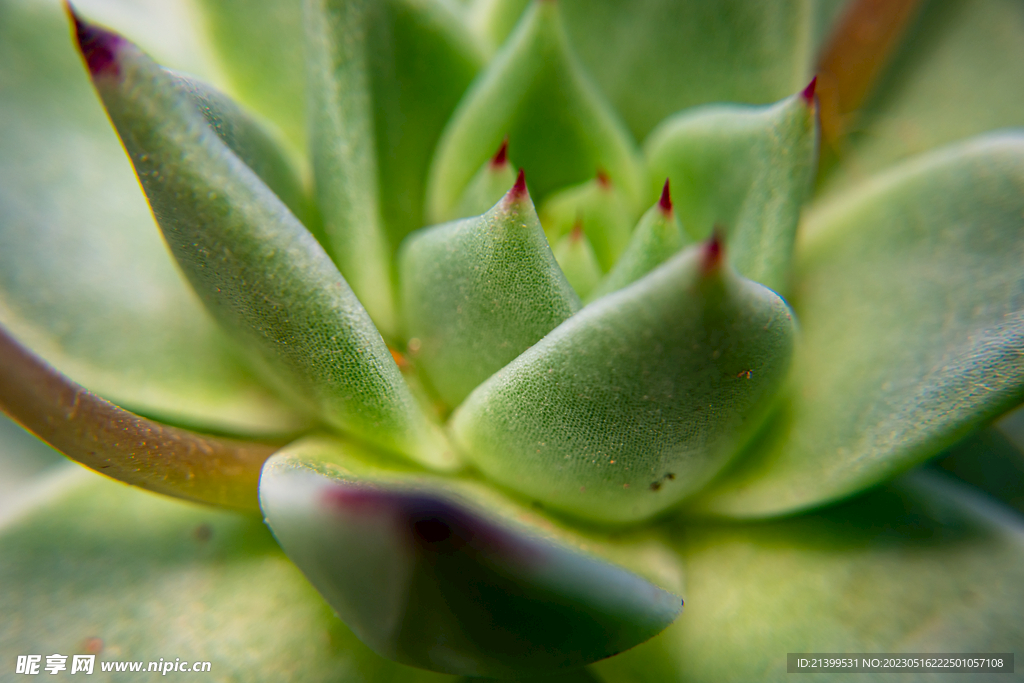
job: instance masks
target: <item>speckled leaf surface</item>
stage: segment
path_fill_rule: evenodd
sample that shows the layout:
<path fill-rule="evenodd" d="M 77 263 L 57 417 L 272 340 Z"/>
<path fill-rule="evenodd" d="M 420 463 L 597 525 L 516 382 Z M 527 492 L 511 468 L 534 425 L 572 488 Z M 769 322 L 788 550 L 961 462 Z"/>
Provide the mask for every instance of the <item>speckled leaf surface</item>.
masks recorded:
<path fill-rule="evenodd" d="M 465 457 L 494 481 L 571 514 L 608 524 L 646 519 L 696 492 L 721 468 L 757 422 L 789 366 L 796 326 L 788 306 L 772 291 L 739 276 L 724 263 L 720 244 L 713 240 L 682 252 L 631 286 L 588 305 L 475 390 L 450 420 L 453 438 Z"/>
<path fill-rule="evenodd" d="M 520 180 L 487 214 L 430 228 L 408 238 L 399 256 L 402 291 L 402 306 L 408 338 L 415 340 L 413 356 L 422 367 L 442 399 L 452 408 L 460 404 L 471 391 L 580 309 L 580 300 L 560 269 L 549 246 L 521 175 Z"/>
<path fill-rule="evenodd" d="M 377 329 L 321 246 L 261 180 L 220 139 L 168 74 L 122 37 L 82 24 L 78 35 L 95 84 L 127 150 L 174 257 L 213 316 L 250 351 L 255 364 L 284 391 L 336 427 L 415 458 L 436 464 L 449 461 L 439 434 L 420 411 Z"/>
<path fill-rule="evenodd" d="M 0 74 L 0 231 L 0 321 L 61 371 L 122 406 L 166 420 L 226 432 L 279 433 L 297 429 L 303 422 L 254 381 L 172 264 L 118 140 L 83 76 L 83 68 L 68 29 L 67 18 L 57 3 L 4 0 L 0 5 L 0 60 L 5 65 Z"/>
<path fill-rule="evenodd" d="M 787 520 L 737 525 L 698 525 L 679 530 L 676 546 L 687 566 L 687 613 L 661 635 L 620 657 L 596 665 L 596 672 L 611 683 L 668 683 L 688 681 L 791 681 L 795 675 L 786 673 L 786 652 L 987 653 L 1018 651 L 1024 636 L 1024 620 L 1019 609 L 1024 583 L 1024 520 L 1010 509 L 940 475 L 913 475 L 846 504 Z M 959 674 L 950 674 L 960 681 L 1019 680 L 1019 674 Z M 866 674 L 808 675 L 809 680 L 846 681 Z M 903 673 L 899 680 L 934 681 L 937 675 Z"/>
<path fill-rule="evenodd" d="M 45 483 L 36 490 L 38 502 L 0 521 L 0 585 L 20 587 L 0 592 L 0 660 L 5 662 L 5 675 L 12 673 L 17 654 L 98 654 L 90 681 L 152 681 L 155 673 L 101 673 L 102 661 L 210 661 L 210 673 L 169 673 L 160 680 L 273 681 L 354 681 L 400 683 L 452 681 L 456 679 L 399 665 L 378 657 L 355 638 L 280 550 L 260 520 L 160 497 L 72 470 Z"/>
<path fill-rule="evenodd" d="M 880 176 L 841 201 L 809 217 L 800 249 L 793 303 L 803 329 L 794 362 L 792 387 L 778 412 L 750 450 L 697 504 L 701 510 L 740 516 L 760 516 L 800 510 L 848 495 L 914 465 L 1019 403 L 1024 396 L 1024 180 L 1024 136 L 986 137 L 927 155 Z"/>
<path fill-rule="evenodd" d="M 682 611 L 680 598 L 617 566 L 579 549 L 581 538 L 568 545 L 543 526 L 530 523 L 538 514 L 508 501 L 495 505 L 497 496 L 476 483 L 402 471 L 351 444 L 324 439 L 298 442 L 275 455 L 265 465 L 260 487 L 261 507 L 275 536 L 312 583 L 367 645 L 389 659 L 444 672 L 504 677 L 578 667 L 634 646 L 664 629 Z"/>

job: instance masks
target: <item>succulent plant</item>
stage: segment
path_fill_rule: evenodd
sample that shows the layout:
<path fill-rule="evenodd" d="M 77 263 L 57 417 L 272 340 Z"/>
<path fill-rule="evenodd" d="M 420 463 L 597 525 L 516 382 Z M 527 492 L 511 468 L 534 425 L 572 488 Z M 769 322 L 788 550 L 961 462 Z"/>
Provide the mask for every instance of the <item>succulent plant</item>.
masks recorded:
<path fill-rule="evenodd" d="M 1013 2 L 815 2 L 544 0 L 205 0 L 119 5 L 0 0 L 0 408 L 70 458 L 135 488 L 66 469 L 34 482 L 26 500 L 5 506 L 0 524 L 0 659 L 10 668 L 18 654 L 100 653 L 100 660 L 210 660 L 216 680 L 451 680 L 456 677 L 643 682 L 783 679 L 787 652 L 1010 652 L 1024 640 L 1024 464 L 1014 443 L 988 425 L 1024 401 L 1024 132 L 991 130 L 1024 124 L 1024 16 Z M 17 482 L 11 452 L 41 448 L 3 422 L 6 477 Z"/>

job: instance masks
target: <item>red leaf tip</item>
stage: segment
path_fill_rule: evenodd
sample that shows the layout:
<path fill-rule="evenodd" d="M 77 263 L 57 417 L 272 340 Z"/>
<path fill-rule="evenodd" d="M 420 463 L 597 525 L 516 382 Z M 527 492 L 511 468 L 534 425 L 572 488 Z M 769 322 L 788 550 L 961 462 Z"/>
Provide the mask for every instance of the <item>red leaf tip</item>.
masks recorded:
<path fill-rule="evenodd" d="M 722 227 L 716 224 L 708 241 L 703 245 L 701 269 L 706 274 L 718 269 L 723 262 L 724 252 L 724 237 Z"/>
<path fill-rule="evenodd" d="M 668 178 L 666 178 L 658 204 L 663 213 L 667 214 L 671 214 L 673 207 L 670 194 L 670 182 Z"/>
<path fill-rule="evenodd" d="M 596 173 L 596 179 L 598 184 L 602 189 L 606 190 L 611 187 L 611 180 L 607 172 L 603 169 L 598 169 Z"/>
<path fill-rule="evenodd" d="M 497 170 L 503 168 L 508 162 L 508 158 L 507 154 L 508 148 L 508 136 L 506 135 L 500 147 L 496 153 L 492 158 L 490 163 L 492 169 Z"/>
<path fill-rule="evenodd" d="M 815 75 L 807 86 L 801 91 L 801 97 L 808 106 L 812 106 L 814 101 L 817 77 L 817 75 Z"/>
<path fill-rule="evenodd" d="M 515 183 L 508 193 L 507 197 L 509 201 L 518 201 L 528 196 L 528 193 L 525 178 L 525 173 L 523 169 L 520 169 Z"/>
<path fill-rule="evenodd" d="M 65 8 L 74 23 L 77 42 L 81 53 L 91 74 L 96 76 L 102 73 L 108 73 L 115 76 L 119 75 L 119 69 L 117 59 L 117 52 L 125 41 L 121 36 L 88 23 L 82 20 L 75 11 L 70 2 L 65 2 Z"/>
<path fill-rule="evenodd" d="M 582 221 L 578 219 L 576 220 L 570 233 L 570 239 L 573 243 L 578 242 L 582 239 L 584 234 Z"/>

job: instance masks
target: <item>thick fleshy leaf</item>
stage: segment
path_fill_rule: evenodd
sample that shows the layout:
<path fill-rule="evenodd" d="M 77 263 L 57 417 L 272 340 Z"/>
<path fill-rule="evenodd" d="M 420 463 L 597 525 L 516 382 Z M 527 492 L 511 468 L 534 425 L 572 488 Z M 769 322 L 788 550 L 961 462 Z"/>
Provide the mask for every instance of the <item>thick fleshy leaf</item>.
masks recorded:
<path fill-rule="evenodd" d="M 1024 81 L 1024 15 L 1017 0 L 940 0 L 923 4 L 919 17 L 859 116 L 839 166 L 827 177 L 819 195 L 829 196 L 852 187 L 893 164 L 938 147 L 1001 128 L 1024 126 L 1024 89 L 1018 86 Z"/>
<path fill-rule="evenodd" d="M 295 216 L 311 229 L 316 228 L 314 210 L 303 188 L 298 172 L 269 132 L 231 99 L 203 82 L 178 74 L 173 74 L 177 82 L 193 101 L 206 122 L 228 148 L 233 152 L 270 188 Z"/>
<path fill-rule="evenodd" d="M 924 476 L 920 474 L 845 504 L 816 513 L 770 523 L 693 527 L 679 531 L 678 546 L 687 570 L 687 615 L 652 641 L 595 667 L 606 680 L 633 683 L 672 683 L 688 681 L 790 681 L 786 652 L 856 653 L 990 653 L 1019 651 L 1024 635 L 1024 521 L 1010 510 L 941 475 Z M 813 680 L 850 681 L 856 674 L 814 674 Z M 936 680 L 936 674 L 901 674 L 892 678 L 924 682 Z M 979 674 L 977 680 L 997 679 L 991 674 Z M 951 674 L 952 679 L 965 680 L 965 674 Z"/>
<path fill-rule="evenodd" d="M 628 244 L 638 211 L 634 211 L 630 198 L 601 171 L 596 177 L 584 183 L 563 189 L 549 197 L 541 207 L 541 218 L 546 234 L 553 240 L 569 235 L 577 226 L 581 227 L 591 244 L 603 272 L 609 271 Z"/>
<path fill-rule="evenodd" d="M 281 405 L 246 371 L 169 259 L 125 155 L 90 87 L 69 34 L 67 19 L 58 3 L 2 1 L 0 28 L 0 157 L 0 322 L 67 375 L 96 392 L 136 412 L 213 431 L 258 434 L 282 434 L 302 427 L 303 421 Z"/>
<path fill-rule="evenodd" d="M 786 0 L 768 3 L 754 3 L 743 0 L 708 2 L 701 0 L 646 0 L 624 3 L 613 0 L 559 0 L 565 19 L 567 33 L 582 62 L 639 139 L 643 139 L 663 118 L 684 109 L 709 102 L 730 101 L 761 104 L 772 102 L 793 92 L 810 78 L 809 68 L 813 57 L 813 3 L 808 0 Z M 477 0 L 474 10 L 474 25 L 489 39 L 500 44 L 526 3 L 521 0 Z"/>
<path fill-rule="evenodd" d="M 452 418 L 452 435 L 465 457 L 495 481 L 551 506 L 585 518 L 605 522 L 626 522 L 648 518 L 698 491 L 725 464 L 759 420 L 788 368 L 796 325 L 786 304 L 769 289 L 738 276 L 725 264 L 720 244 L 714 240 L 682 253 L 631 286 L 587 306 L 482 385 L 465 402 Z"/>
<path fill-rule="evenodd" d="M 382 2 L 327 0 L 309 0 L 306 5 L 307 39 L 310 53 L 308 81 L 312 97 L 312 152 L 319 200 L 335 260 L 383 332 L 392 336 L 397 328 L 391 290 L 390 257 L 406 234 L 422 226 L 424 181 L 429 160 L 446 121 L 479 67 L 482 58 L 458 16 L 442 1 L 389 0 Z M 475 172 L 485 158 L 479 158 L 470 173 Z M 500 137 L 487 152 L 497 149 Z"/>
<path fill-rule="evenodd" d="M 669 192 L 669 182 L 666 180 L 660 200 L 642 216 L 621 256 L 616 262 L 612 270 L 594 291 L 593 299 L 618 290 L 636 281 L 667 260 L 692 240 L 684 231 L 675 212 Z"/>
<path fill-rule="evenodd" d="M 566 279 L 581 298 L 587 297 L 598 284 L 602 276 L 601 268 L 593 248 L 581 225 L 577 225 L 570 233 L 562 237 L 553 249 L 553 253 Z"/>
<path fill-rule="evenodd" d="M 660 124 L 645 144 L 652 188 L 659 188 L 667 176 L 672 184 L 674 205 L 685 228 L 700 239 L 709 234 L 715 224 L 720 224 L 727 235 L 731 261 L 741 274 L 780 292 L 786 288 L 800 210 L 811 189 L 817 156 L 817 133 L 812 83 L 803 91 L 771 106 L 716 105 L 681 113 Z"/>
<path fill-rule="evenodd" d="M 509 192 L 485 215 L 436 226 L 417 233 L 404 243 L 399 259 L 402 288 L 402 305 L 407 335 L 416 341 L 416 358 L 442 399 L 451 407 L 457 406 L 472 390 L 581 308 L 581 302 L 555 261 L 526 188 L 523 173 Z"/>
<path fill-rule="evenodd" d="M 481 485 L 404 472 L 343 442 L 320 439 L 300 442 L 274 456 L 265 466 L 260 488 L 261 504 L 271 529 L 288 554 L 355 633 L 376 652 L 396 661 L 444 672 L 504 677 L 581 666 L 636 645 L 664 629 L 681 612 L 681 599 L 626 570 L 578 548 L 601 543 L 578 538 L 576 545 L 568 544 L 546 524 L 539 526 L 531 520 L 538 516 L 489 492 Z"/>
<path fill-rule="evenodd" d="M 258 520 L 159 497 L 79 472 L 72 472 L 33 491 L 39 502 L 18 515 L 6 517 L 0 525 L 0 609 L 0 652 L 7 674 L 13 675 L 16 654 L 43 654 L 68 654 L 66 677 L 71 671 L 73 654 L 96 654 L 93 674 L 85 680 L 237 680 L 254 682 L 307 681 L 442 682 L 453 678 L 402 666 L 381 658 L 360 643 L 301 576 Z M 158 662 L 211 662 L 209 673 L 103 673 L 101 663 L 116 661 Z"/>
<path fill-rule="evenodd" d="M 278 126 L 296 150 L 306 151 L 306 99 L 304 50 L 297 48 L 305 42 L 301 0 L 200 0 L 196 5 L 201 12 L 211 45 L 233 87 L 231 91 L 256 111 Z"/>
<path fill-rule="evenodd" d="M 636 145 L 617 115 L 579 66 L 565 35 L 557 2 L 537 2 L 529 9 L 512 37 L 473 84 L 446 127 L 430 169 L 427 200 L 428 218 L 436 222 L 448 215 L 475 173 L 507 135 L 510 160 L 529 174 L 531 188 L 540 203 L 554 190 L 585 181 L 602 168 L 634 204 L 639 204 L 642 187 L 642 173 Z"/>
<path fill-rule="evenodd" d="M 808 217 L 797 268 L 793 300 L 803 331 L 794 363 L 792 388 L 768 426 L 728 474 L 698 504 L 699 509 L 726 515 L 757 516 L 785 513 L 834 500 L 878 482 L 938 452 L 966 433 L 1024 400 L 1024 229 L 1024 135 L 982 138 L 921 157 L 873 180 L 845 199 Z"/>
<path fill-rule="evenodd" d="M 285 391 L 336 427 L 383 446 L 436 465 L 451 461 L 435 428 L 427 423 L 376 328 L 321 246 L 266 186 L 218 137 L 166 72 L 122 37 L 79 22 L 79 40 L 96 87 L 124 143 L 172 253 L 208 309 L 221 324 L 245 344 L 258 366 Z"/>

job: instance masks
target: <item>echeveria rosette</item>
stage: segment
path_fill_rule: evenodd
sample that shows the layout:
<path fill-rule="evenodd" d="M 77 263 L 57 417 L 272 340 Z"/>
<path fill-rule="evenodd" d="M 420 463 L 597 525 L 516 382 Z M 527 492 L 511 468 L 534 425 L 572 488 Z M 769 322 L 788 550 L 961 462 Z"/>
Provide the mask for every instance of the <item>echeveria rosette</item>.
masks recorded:
<path fill-rule="evenodd" d="M 1002 0 L 930 4 L 920 14 L 841 151 L 812 194 L 818 139 L 811 59 L 831 3 L 652 2 L 622 10 L 613 2 L 553 0 L 228 2 L 146 6 L 169 27 L 191 18 L 207 29 L 169 39 L 120 22 L 104 3 L 83 3 L 82 14 L 123 27 L 180 73 L 163 69 L 127 39 L 83 20 L 76 33 L 91 77 L 156 217 L 157 231 L 53 2 L 2 1 L 0 89 L 0 263 L 0 406 L 82 463 L 144 488 L 236 509 L 260 508 L 271 530 L 253 518 L 166 499 L 76 473 L 56 474 L 4 520 L 0 549 L 1 606 L 0 655 L 104 648 L 101 659 L 205 658 L 219 675 L 249 680 L 452 680 L 451 674 L 573 681 L 757 680 L 784 676 L 786 651 L 1008 651 L 1024 640 L 1024 526 L 1019 515 L 930 470 L 889 481 L 968 435 L 945 465 L 1019 507 L 1020 452 L 984 425 L 1024 399 L 1024 135 L 1013 131 L 968 138 L 1021 120 L 1024 19 Z M 3 424 L 5 452 L 33 449 Z"/>

